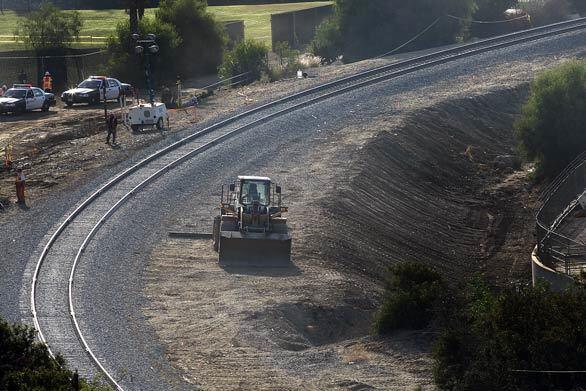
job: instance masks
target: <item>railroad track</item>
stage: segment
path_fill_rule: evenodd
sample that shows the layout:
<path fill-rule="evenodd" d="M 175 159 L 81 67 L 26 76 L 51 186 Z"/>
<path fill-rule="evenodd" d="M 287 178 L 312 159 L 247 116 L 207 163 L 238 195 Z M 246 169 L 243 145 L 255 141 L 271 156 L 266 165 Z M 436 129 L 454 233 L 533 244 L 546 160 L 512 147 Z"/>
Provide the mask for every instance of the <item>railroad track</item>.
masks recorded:
<path fill-rule="evenodd" d="M 586 28 L 586 17 L 575 20 L 489 39 L 387 65 L 334 81 L 282 98 L 229 118 L 194 133 L 154 153 L 110 180 L 79 205 L 57 228 L 42 251 L 35 268 L 31 285 L 30 302 L 34 325 L 40 340 L 48 346 L 51 356 L 56 351 L 61 352 L 67 361 L 75 364 L 82 374 L 88 376 L 99 373 L 106 377 L 119 391 L 124 388 L 93 351 L 96 341 L 86 339 L 75 312 L 76 308 L 74 289 L 77 266 L 83 257 L 85 250 L 97 232 L 124 203 L 157 179 L 182 163 L 239 133 L 269 120 L 311 104 L 355 89 L 465 57 L 513 45 Z"/>

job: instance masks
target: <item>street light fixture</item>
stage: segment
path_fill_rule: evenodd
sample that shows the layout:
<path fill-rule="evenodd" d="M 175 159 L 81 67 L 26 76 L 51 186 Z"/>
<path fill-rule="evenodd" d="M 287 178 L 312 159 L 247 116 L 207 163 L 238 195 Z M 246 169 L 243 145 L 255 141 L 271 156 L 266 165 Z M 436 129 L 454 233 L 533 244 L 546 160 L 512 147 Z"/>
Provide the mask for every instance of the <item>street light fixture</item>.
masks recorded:
<path fill-rule="evenodd" d="M 158 53 L 160 48 L 155 42 L 156 38 L 156 34 L 147 34 L 145 39 L 141 39 L 141 37 L 137 34 L 132 34 L 131 37 L 135 42 L 136 45 L 134 49 L 136 55 L 144 55 L 144 68 L 148 91 L 149 91 L 149 99 L 152 107 L 154 103 L 154 90 L 152 86 L 152 74 L 150 60 L 150 56 Z"/>

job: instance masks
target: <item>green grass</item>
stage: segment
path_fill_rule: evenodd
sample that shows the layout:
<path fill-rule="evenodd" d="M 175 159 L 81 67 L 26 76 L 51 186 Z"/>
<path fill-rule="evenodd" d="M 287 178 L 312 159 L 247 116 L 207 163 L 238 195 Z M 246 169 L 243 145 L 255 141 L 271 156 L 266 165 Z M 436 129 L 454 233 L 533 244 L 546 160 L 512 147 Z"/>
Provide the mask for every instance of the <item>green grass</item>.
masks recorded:
<path fill-rule="evenodd" d="M 280 13 L 331 4 L 332 1 L 282 4 L 223 6 L 208 6 L 209 11 L 216 16 L 219 21 L 244 20 L 246 37 L 262 41 L 270 45 L 271 37 L 270 14 Z M 103 39 L 115 31 L 117 23 L 128 17 L 123 10 L 80 10 L 84 23 L 81 34 L 83 42 L 73 45 L 77 47 L 97 47 L 102 45 Z M 0 51 L 25 49 L 24 44 L 14 42 L 12 38 L 20 16 L 12 11 L 6 11 L 0 15 Z M 146 17 L 155 15 L 156 9 L 148 9 L 145 13 Z M 88 37 L 103 37 L 97 39 Z"/>

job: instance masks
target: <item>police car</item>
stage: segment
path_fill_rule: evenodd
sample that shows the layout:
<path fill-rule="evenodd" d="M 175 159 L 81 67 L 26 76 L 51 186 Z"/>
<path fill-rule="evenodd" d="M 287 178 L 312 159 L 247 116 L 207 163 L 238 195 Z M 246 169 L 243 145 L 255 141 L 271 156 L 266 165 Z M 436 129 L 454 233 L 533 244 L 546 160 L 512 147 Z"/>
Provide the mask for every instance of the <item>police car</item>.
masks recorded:
<path fill-rule="evenodd" d="M 94 104 L 104 100 L 104 93 L 107 100 L 119 100 L 124 97 L 132 96 L 132 88 L 130 84 L 122 83 L 116 79 L 103 76 L 91 76 L 83 81 L 75 88 L 63 92 L 60 99 L 68 106 L 78 103 Z"/>
<path fill-rule="evenodd" d="M 0 113 L 25 113 L 23 112 L 39 109 L 44 112 L 48 111 L 50 107 L 55 105 L 56 102 L 54 94 L 44 92 L 41 88 L 33 87 L 29 84 L 15 84 L 14 86 L 6 91 L 4 95 L 0 97 Z"/>

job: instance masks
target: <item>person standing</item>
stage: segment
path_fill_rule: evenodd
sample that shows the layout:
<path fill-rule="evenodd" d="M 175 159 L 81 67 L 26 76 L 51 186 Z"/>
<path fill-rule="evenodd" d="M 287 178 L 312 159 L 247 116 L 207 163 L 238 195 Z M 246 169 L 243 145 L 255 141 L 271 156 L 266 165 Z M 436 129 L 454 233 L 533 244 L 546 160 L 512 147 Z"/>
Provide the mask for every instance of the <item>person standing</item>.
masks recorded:
<path fill-rule="evenodd" d="M 45 76 L 43 78 L 43 90 L 48 93 L 51 93 L 52 91 L 53 81 L 50 72 L 46 71 L 48 72 L 45 72 Z"/>
<path fill-rule="evenodd" d="M 17 198 L 19 204 L 25 204 L 25 184 L 26 178 L 22 168 L 18 167 L 16 171 L 16 175 L 15 182 Z"/>
<path fill-rule="evenodd" d="M 108 132 L 107 137 L 106 144 L 110 144 L 110 137 L 112 134 L 112 144 L 116 144 L 116 135 L 118 122 L 117 118 L 114 114 L 110 114 L 107 121 L 107 128 Z"/>

